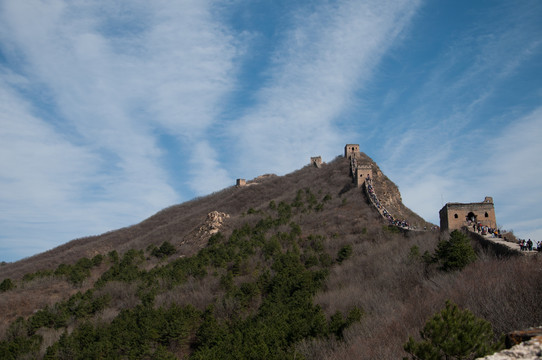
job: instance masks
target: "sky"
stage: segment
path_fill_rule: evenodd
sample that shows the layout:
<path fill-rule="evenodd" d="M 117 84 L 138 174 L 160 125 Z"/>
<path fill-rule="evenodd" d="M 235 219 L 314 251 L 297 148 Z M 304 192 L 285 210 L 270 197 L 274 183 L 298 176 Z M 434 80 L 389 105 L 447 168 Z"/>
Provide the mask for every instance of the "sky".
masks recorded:
<path fill-rule="evenodd" d="M 357 143 L 399 187 L 404 204 L 426 219 L 438 225 L 438 212 L 446 202 L 482 202 L 485 196 L 493 196 L 498 225 L 523 238 L 542 240 L 542 25 L 542 1 L 378 0 L 223 0 L 141 1 L 0 0 L 0 261 L 16 261 L 72 240 L 135 224 L 166 207 L 234 185 L 237 178 L 251 179 L 268 172 L 283 176 L 308 164 L 311 156 L 321 156 L 327 163 L 343 153 L 345 143 Z"/>

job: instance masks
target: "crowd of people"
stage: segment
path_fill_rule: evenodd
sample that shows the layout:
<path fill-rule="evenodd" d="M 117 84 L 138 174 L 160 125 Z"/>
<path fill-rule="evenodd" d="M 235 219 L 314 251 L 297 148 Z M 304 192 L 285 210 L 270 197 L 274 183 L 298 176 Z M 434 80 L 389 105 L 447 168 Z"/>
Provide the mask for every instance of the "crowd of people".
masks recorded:
<path fill-rule="evenodd" d="M 502 235 L 498 229 L 485 226 L 480 223 L 473 223 L 470 219 L 468 222 L 469 227 L 472 224 L 473 231 L 479 233 L 483 235 L 491 234 L 493 238 L 494 237 L 502 237 Z"/>
<path fill-rule="evenodd" d="M 520 239 L 519 242 L 520 250 L 523 251 L 537 251 L 542 252 L 542 242 L 537 240 L 536 247 L 534 243 L 531 239 L 526 240 L 524 239 Z"/>
<path fill-rule="evenodd" d="M 393 225 L 405 228 L 410 228 L 410 224 L 405 220 L 398 220 L 394 218 L 380 202 L 377 197 L 373 187 L 371 183 L 371 179 L 368 174 L 365 182 L 367 189 L 367 191 L 373 203 L 384 217 L 387 218 L 391 225 Z"/>
<path fill-rule="evenodd" d="M 476 232 L 482 235 L 486 235 L 489 234 L 493 237 L 503 238 L 502 232 L 498 229 L 492 228 L 469 220 L 468 223 L 469 226 L 472 226 L 473 232 Z M 530 239 L 527 240 L 523 239 L 519 239 L 518 242 L 521 251 L 537 251 L 542 252 L 542 241 L 537 241 L 536 244 Z"/>

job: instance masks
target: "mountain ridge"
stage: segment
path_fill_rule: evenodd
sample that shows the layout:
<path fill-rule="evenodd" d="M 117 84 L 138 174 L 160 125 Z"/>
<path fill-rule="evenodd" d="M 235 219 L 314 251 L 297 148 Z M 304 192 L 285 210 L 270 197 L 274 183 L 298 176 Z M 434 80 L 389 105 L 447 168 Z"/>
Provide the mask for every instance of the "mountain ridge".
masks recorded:
<path fill-rule="evenodd" d="M 281 192 L 283 195 L 293 193 L 301 188 L 310 187 L 311 182 L 302 180 L 305 177 L 321 180 L 330 173 L 340 172 L 344 185 L 336 195 L 355 189 L 351 180 L 348 176 L 348 160 L 338 155 L 333 161 L 318 168 L 308 165 L 291 173 L 281 176 L 263 177 L 259 176 L 250 182 L 259 186 L 239 187 L 231 186 L 208 195 L 196 198 L 180 204 L 168 207 L 136 224 L 107 232 L 102 234 L 75 239 L 52 249 L 12 263 L 8 263 L 0 268 L 1 275 L 18 279 L 31 268 L 35 268 L 37 262 L 45 267 L 55 267 L 59 264 L 73 262 L 82 256 L 90 257 L 116 249 L 122 252 L 135 246 L 131 246 L 140 240 L 148 245 L 152 244 L 157 245 L 163 241 L 179 243 L 185 235 L 202 224 L 207 214 L 213 211 L 225 212 L 233 217 L 239 216 L 244 208 L 264 206 Z M 422 227 L 428 223 L 404 205 L 398 187 L 384 175 L 375 162 L 362 152 L 361 157 L 375 168 L 374 182 L 382 202 L 399 218 L 406 218 Z M 289 187 L 278 192 L 274 191 L 268 193 L 268 189 L 273 186 Z M 24 266 L 32 262 L 32 266 Z M 186 223 L 180 226 L 181 221 Z"/>
<path fill-rule="evenodd" d="M 449 300 L 489 321 L 498 334 L 542 324 L 542 311 L 537 302 L 542 294 L 542 284 L 529 281 L 533 268 L 542 269 L 540 257 L 502 256 L 471 241 L 478 259 L 458 272 L 443 272 L 433 260 L 437 247 L 450 234 L 436 231 L 409 231 L 393 226 L 377 211 L 367 192 L 353 182 L 349 160 L 340 156 L 327 164 L 309 165 L 284 176 L 265 176 L 249 181 L 250 186 L 232 186 L 212 194 L 164 209 L 137 224 L 96 236 L 75 240 L 44 253 L 0 267 L 0 281 L 11 278 L 14 284 L 0 294 L 0 354 L 9 354 L 21 344 L 27 344 L 22 356 L 60 358 L 67 353 L 84 358 L 100 347 L 125 358 L 211 358 L 217 354 L 237 358 L 244 354 L 260 351 L 258 358 L 345 359 L 395 359 L 405 357 L 403 346 L 409 335 L 418 334 L 425 321 Z M 380 201 L 396 219 L 404 219 L 419 229 L 432 226 L 403 205 L 398 188 L 367 155 L 360 153 L 360 159 L 372 166 L 372 183 Z M 186 328 L 176 321 L 177 317 L 186 318 Z M 144 345 L 128 344 L 136 338 Z"/>

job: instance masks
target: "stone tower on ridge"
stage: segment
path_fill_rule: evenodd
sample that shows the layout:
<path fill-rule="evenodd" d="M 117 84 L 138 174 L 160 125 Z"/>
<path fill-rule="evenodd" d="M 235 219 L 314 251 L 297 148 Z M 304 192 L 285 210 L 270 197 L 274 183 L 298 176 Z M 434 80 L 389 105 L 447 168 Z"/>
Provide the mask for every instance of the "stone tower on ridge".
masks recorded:
<path fill-rule="evenodd" d="M 471 226 L 474 224 L 479 224 L 495 229 L 497 226 L 494 208 L 493 199 L 492 197 L 486 196 L 483 202 L 471 203 L 447 203 L 439 212 L 441 230 L 450 230 L 459 229 L 465 226 Z"/>
<path fill-rule="evenodd" d="M 356 166 L 355 175 L 355 182 L 357 187 L 361 187 L 367 178 L 368 179 L 372 179 L 373 175 L 372 168 L 372 166 L 368 164 L 360 164 Z"/>
<path fill-rule="evenodd" d="M 361 187 L 364 183 L 367 178 L 372 179 L 373 173 L 371 164 L 363 161 L 361 156 L 359 144 L 346 144 L 344 150 L 345 158 L 350 159 L 351 165 L 351 174 L 357 187 Z"/>
<path fill-rule="evenodd" d="M 346 158 L 357 157 L 360 153 L 360 149 L 359 144 L 346 144 L 345 149 L 345 156 Z"/>

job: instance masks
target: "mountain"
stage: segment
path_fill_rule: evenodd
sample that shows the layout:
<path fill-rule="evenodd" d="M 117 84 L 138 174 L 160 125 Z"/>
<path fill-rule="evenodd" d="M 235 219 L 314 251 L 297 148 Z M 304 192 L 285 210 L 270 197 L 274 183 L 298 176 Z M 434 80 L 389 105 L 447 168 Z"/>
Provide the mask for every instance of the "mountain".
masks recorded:
<path fill-rule="evenodd" d="M 381 202 L 396 219 L 404 219 L 418 230 L 407 230 L 392 226 L 378 212 L 363 189 L 355 186 L 350 175 L 350 161 L 342 156 L 319 167 L 310 165 L 285 176 L 263 175 L 240 187 L 232 186 L 216 193 L 165 209 L 138 224 L 104 234 L 75 240 L 44 253 L 0 267 L 0 280 L 4 286 L 0 299 L 0 355 L 16 358 L 85 358 L 89 356 L 123 358 L 337 358 L 396 359 L 407 355 L 402 348 L 409 335 L 416 336 L 426 320 L 450 299 L 490 322 L 497 333 L 539 325 L 542 321 L 542 310 L 537 303 L 542 296 L 542 282 L 529 281 L 533 269 L 541 269 L 539 257 L 500 257 L 476 245 L 477 260 L 460 271 L 444 272 L 427 260 L 439 242 L 450 235 L 426 230 L 433 227 L 404 205 L 397 187 L 366 154 L 360 153 L 360 160 L 372 167 L 374 188 Z"/>

